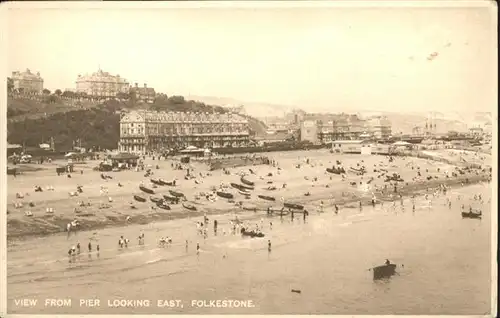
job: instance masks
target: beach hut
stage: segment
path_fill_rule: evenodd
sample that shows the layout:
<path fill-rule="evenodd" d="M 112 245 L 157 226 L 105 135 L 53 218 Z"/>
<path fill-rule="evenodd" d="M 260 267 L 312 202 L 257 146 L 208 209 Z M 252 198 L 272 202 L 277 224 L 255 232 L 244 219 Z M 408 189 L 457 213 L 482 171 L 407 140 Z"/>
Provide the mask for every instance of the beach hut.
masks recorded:
<path fill-rule="evenodd" d="M 392 146 L 396 148 L 400 148 L 411 149 L 413 146 L 414 145 L 410 143 L 405 141 L 398 141 L 392 144 Z"/>
<path fill-rule="evenodd" d="M 371 153 L 371 150 L 366 147 L 372 147 L 370 146 L 371 142 L 368 140 L 337 140 L 332 142 L 332 148 L 333 152 L 342 153 L 361 154 L 362 152 L 362 148 L 365 148 L 364 153 L 368 153 L 367 152 Z"/>

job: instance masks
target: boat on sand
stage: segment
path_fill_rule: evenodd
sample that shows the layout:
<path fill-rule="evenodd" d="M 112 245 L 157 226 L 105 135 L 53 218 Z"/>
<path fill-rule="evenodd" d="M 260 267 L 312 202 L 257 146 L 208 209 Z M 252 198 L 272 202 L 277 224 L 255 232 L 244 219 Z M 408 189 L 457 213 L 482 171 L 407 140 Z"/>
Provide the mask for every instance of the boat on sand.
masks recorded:
<path fill-rule="evenodd" d="M 259 198 L 270 201 L 276 201 L 276 199 L 274 197 L 270 196 L 262 195 L 258 195 L 258 199 Z"/>
<path fill-rule="evenodd" d="M 289 203 L 285 202 L 284 205 L 284 207 L 292 209 L 303 210 L 304 208 L 304 206 L 299 204 Z"/>
<path fill-rule="evenodd" d="M 153 194 L 155 193 L 154 190 L 152 190 L 143 186 L 139 186 L 139 189 L 144 192 L 149 194 Z"/>
<path fill-rule="evenodd" d="M 134 195 L 134 199 L 137 201 L 142 202 L 146 202 L 146 199 L 140 196 L 136 195 Z"/>
<path fill-rule="evenodd" d="M 181 204 L 183 205 L 183 207 L 187 209 L 192 211 L 196 211 L 197 209 L 194 205 L 186 203 Z"/>
<path fill-rule="evenodd" d="M 184 197 L 184 194 L 183 193 L 171 190 L 169 190 L 169 193 L 173 196 L 178 198 L 183 197 Z"/>
<path fill-rule="evenodd" d="M 234 197 L 234 195 L 230 193 L 219 191 L 216 192 L 218 196 L 229 199 L 233 199 Z"/>
<path fill-rule="evenodd" d="M 241 177 L 240 180 L 243 184 L 250 186 L 254 186 L 255 184 L 254 182 L 247 180 L 243 177 Z"/>

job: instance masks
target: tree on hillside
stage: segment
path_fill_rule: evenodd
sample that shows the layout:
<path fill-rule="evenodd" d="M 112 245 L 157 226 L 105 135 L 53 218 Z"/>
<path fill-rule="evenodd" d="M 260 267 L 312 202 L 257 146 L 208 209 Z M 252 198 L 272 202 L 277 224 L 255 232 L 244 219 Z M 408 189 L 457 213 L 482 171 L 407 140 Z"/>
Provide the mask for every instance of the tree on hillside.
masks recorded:
<path fill-rule="evenodd" d="M 185 99 L 184 96 L 175 95 L 168 98 L 169 103 L 174 104 L 183 104 L 185 103 Z"/>
<path fill-rule="evenodd" d="M 62 94 L 63 97 L 73 98 L 75 97 L 75 93 L 71 91 L 66 90 L 66 92 L 65 90 Z"/>
<path fill-rule="evenodd" d="M 8 93 L 11 93 L 14 89 L 14 83 L 12 78 L 8 77 L 7 80 L 7 89 Z"/>
<path fill-rule="evenodd" d="M 54 94 L 58 96 L 62 95 L 62 91 L 60 89 L 56 89 L 54 93 Z"/>
<path fill-rule="evenodd" d="M 153 103 L 155 105 L 164 105 L 169 103 L 168 98 L 168 96 L 164 94 L 160 94 L 158 95 L 157 95 Z"/>
<path fill-rule="evenodd" d="M 51 91 L 47 89 L 43 89 L 43 94 L 48 95 L 52 94 L 51 93 Z"/>
<path fill-rule="evenodd" d="M 45 96 L 43 99 L 43 102 L 48 104 L 52 104 L 57 102 L 58 100 L 56 96 L 52 94 L 52 95 Z"/>

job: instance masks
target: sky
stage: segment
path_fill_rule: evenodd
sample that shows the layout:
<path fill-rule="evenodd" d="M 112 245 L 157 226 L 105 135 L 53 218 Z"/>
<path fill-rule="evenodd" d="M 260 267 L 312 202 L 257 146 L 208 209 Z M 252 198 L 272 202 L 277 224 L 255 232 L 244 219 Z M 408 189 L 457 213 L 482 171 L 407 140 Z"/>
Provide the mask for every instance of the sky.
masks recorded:
<path fill-rule="evenodd" d="M 124 77 L 132 83 L 146 84 L 168 95 L 229 97 L 243 101 L 293 105 L 308 111 L 318 110 L 369 109 L 381 111 L 475 111 L 491 111 L 497 104 L 496 9 L 491 3 L 478 1 L 475 6 L 446 7 L 402 6 L 394 7 L 364 6 L 290 7 L 285 4 L 255 7 L 232 5 L 201 7 L 190 6 L 181 8 L 168 5 L 154 8 L 143 2 L 139 7 L 120 8 L 119 2 L 93 8 L 75 7 L 44 9 L 21 6 L 9 8 L 6 21 L 7 65 L 8 74 L 17 70 L 40 71 L 48 90 L 74 88 L 78 74 L 92 73 L 100 69 Z"/>

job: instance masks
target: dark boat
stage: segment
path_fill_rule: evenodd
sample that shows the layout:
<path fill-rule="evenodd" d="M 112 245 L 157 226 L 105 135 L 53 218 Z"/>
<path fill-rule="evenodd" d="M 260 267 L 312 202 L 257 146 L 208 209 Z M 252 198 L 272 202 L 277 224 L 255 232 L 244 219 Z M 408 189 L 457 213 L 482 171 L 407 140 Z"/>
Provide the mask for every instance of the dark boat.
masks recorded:
<path fill-rule="evenodd" d="M 153 184 L 162 186 L 163 184 L 158 180 L 154 179 L 150 179 L 150 182 Z"/>
<path fill-rule="evenodd" d="M 245 191 L 248 190 L 253 190 L 254 188 L 253 186 L 243 185 L 234 183 L 230 183 L 230 184 L 233 188 L 237 188 L 236 189 Z"/>
<path fill-rule="evenodd" d="M 141 190 L 146 193 L 150 194 L 154 194 L 155 193 L 154 191 L 143 186 L 139 186 L 140 190 Z"/>
<path fill-rule="evenodd" d="M 170 210 L 171 209 L 169 205 L 167 205 L 164 201 L 160 201 L 155 204 L 160 208 L 167 210 Z"/>
<path fill-rule="evenodd" d="M 234 195 L 230 193 L 219 191 L 216 192 L 218 196 L 229 199 L 233 199 L 234 197 Z"/>
<path fill-rule="evenodd" d="M 239 185 L 245 190 L 253 190 L 255 189 L 254 186 L 244 185 Z"/>
<path fill-rule="evenodd" d="M 243 177 L 241 177 L 240 180 L 243 184 L 250 186 L 254 186 L 255 184 L 254 182 L 247 180 Z"/>
<path fill-rule="evenodd" d="M 303 210 L 304 208 L 305 207 L 299 204 L 289 203 L 284 202 L 284 207 L 292 209 Z"/>
<path fill-rule="evenodd" d="M 244 236 L 248 236 L 252 238 L 257 237 L 262 237 L 266 236 L 264 234 L 260 232 L 256 232 L 252 230 L 253 231 L 246 231 L 245 228 L 242 228 L 241 231 L 241 235 Z"/>
<path fill-rule="evenodd" d="M 178 199 L 180 198 L 176 197 L 166 194 L 164 194 L 163 197 L 166 201 L 174 201 L 176 202 L 180 200 Z"/>
<path fill-rule="evenodd" d="M 234 183 L 230 183 L 230 185 L 234 188 L 238 189 L 239 190 L 246 190 L 242 185 Z"/>
<path fill-rule="evenodd" d="M 169 193 L 175 197 L 179 198 L 180 197 L 184 197 L 184 194 L 180 192 L 172 191 L 174 190 L 169 190 Z"/>
<path fill-rule="evenodd" d="M 183 207 L 187 209 L 192 211 L 196 211 L 197 209 L 196 207 L 190 204 L 183 203 L 183 205 L 182 203 Z"/>
<path fill-rule="evenodd" d="M 161 201 L 162 201 L 162 199 L 155 197 L 150 197 L 150 199 L 153 203 L 157 203 Z"/>
<path fill-rule="evenodd" d="M 134 195 L 134 199 L 137 201 L 142 202 L 146 202 L 146 199 L 137 195 Z"/>
<path fill-rule="evenodd" d="M 342 168 L 338 168 L 332 167 L 334 168 L 327 168 L 326 171 L 330 173 L 336 174 L 340 174 L 345 173 L 345 170 Z"/>
<path fill-rule="evenodd" d="M 258 208 L 254 207 L 243 206 L 243 210 L 250 211 L 254 211 L 254 212 L 258 210 L 256 209 Z"/>
<path fill-rule="evenodd" d="M 165 181 L 161 179 L 158 179 L 157 181 L 158 185 L 164 186 L 167 185 Z"/>
<path fill-rule="evenodd" d="M 160 182 L 163 184 L 161 185 L 174 186 L 176 185 L 176 181 L 175 180 L 171 181 L 168 182 L 161 179 L 160 178 Z"/>
<path fill-rule="evenodd" d="M 171 196 L 167 195 L 163 195 L 163 198 L 168 201 L 178 201 L 178 197 Z"/>
<path fill-rule="evenodd" d="M 259 198 L 270 201 L 275 201 L 277 200 L 273 197 L 264 195 L 258 195 L 258 199 Z"/>
<path fill-rule="evenodd" d="M 480 219 L 482 218 L 482 214 L 481 212 L 477 213 L 471 212 L 462 212 L 462 218 Z"/>
<path fill-rule="evenodd" d="M 378 280 L 384 278 L 388 278 L 396 274 L 396 264 L 390 264 L 386 265 L 379 266 L 372 268 L 373 274 L 373 278 L 374 280 Z"/>
<path fill-rule="evenodd" d="M 363 172 L 364 174 L 365 170 L 364 168 L 358 168 L 360 169 L 356 168 L 350 167 L 350 169 L 356 172 Z"/>

